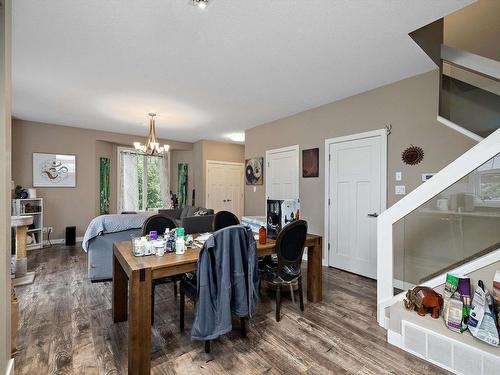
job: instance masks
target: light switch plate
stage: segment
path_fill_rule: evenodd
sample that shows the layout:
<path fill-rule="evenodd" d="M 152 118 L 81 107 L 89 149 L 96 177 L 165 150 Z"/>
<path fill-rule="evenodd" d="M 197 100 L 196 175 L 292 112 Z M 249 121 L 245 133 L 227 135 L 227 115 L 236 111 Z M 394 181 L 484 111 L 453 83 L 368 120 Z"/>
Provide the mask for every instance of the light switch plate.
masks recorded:
<path fill-rule="evenodd" d="M 253 190 L 254 194 L 256 191 L 256 187 L 254 185 Z"/>
<path fill-rule="evenodd" d="M 397 181 L 401 181 L 402 179 L 402 172 L 395 172 L 395 180 Z"/>
<path fill-rule="evenodd" d="M 406 193 L 406 186 L 404 185 L 396 185 L 395 188 L 395 195 L 405 195 Z"/>

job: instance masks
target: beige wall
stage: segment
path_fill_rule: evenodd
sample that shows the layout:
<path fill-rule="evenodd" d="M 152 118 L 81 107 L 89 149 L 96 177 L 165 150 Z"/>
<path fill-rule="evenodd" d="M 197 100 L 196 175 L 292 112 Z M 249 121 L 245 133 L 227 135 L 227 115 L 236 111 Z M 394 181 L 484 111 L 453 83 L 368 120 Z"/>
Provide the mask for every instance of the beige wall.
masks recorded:
<path fill-rule="evenodd" d="M 55 228 L 51 239 L 64 238 L 64 231 L 66 226 L 77 225 L 77 235 L 82 236 L 90 220 L 99 214 L 99 157 L 105 156 L 110 158 L 111 168 L 110 172 L 111 212 L 116 212 L 117 192 L 117 146 L 122 145 L 130 146 L 139 137 L 135 136 L 99 131 L 18 120 L 14 120 L 12 134 L 13 142 L 16 146 L 13 151 L 13 178 L 16 184 L 28 187 L 32 185 L 32 152 L 60 153 L 75 154 L 77 165 L 77 188 L 37 188 L 38 196 L 44 198 L 44 226 L 51 226 Z M 167 140 L 160 141 L 170 144 L 172 150 L 192 150 L 192 144 Z"/>
<path fill-rule="evenodd" d="M 452 47 L 461 49 L 486 57 L 500 61 L 500 47 L 498 41 L 500 34 L 500 1 L 496 0 L 480 0 L 444 18 L 444 43 Z"/>
<path fill-rule="evenodd" d="M 11 289 L 10 272 L 10 199 L 11 191 L 10 187 L 11 175 L 11 67 L 10 63 L 11 53 L 11 0 L 1 0 L 0 5 L 0 170 L 0 275 L 0 373 L 6 373 L 7 366 L 10 358 L 10 293 Z"/>
<path fill-rule="evenodd" d="M 194 173 L 196 194 L 196 205 L 205 206 L 206 200 L 205 194 L 206 180 L 206 161 L 209 160 L 233 162 L 238 162 L 243 163 L 245 158 L 245 149 L 244 145 L 204 140 L 202 140 L 195 143 L 193 150 Z"/>
<path fill-rule="evenodd" d="M 392 134 L 388 136 L 388 205 L 395 203 L 399 199 L 394 193 L 394 185 L 405 184 L 408 193 L 421 184 L 421 174 L 425 172 L 436 172 L 474 145 L 473 141 L 446 127 L 436 121 L 438 97 L 438 71 L 433 71 L 416 76 L 286 118 L 250 129 L 246 131 L 245 157 L 265 156 L 265 150 L 298 144 L 301 150 L 316 147 L 320 148 L 320 178 L 300 178 L 301 215 L 308 222 L 311 233 L 323 234 L 324 227 L 324 145 L 325 139 L 384 128 L 386 124 L 392 124 Z M 245 215 L 263 215 L 265 211 L 265 185 L 256 187 L 256 193 L 250 185 L 245 187 Z M 424 148 L 425 156 L 420 165 L 408 166 L 401 162 L 401 152 L 412 144 Z M 393 176 L 397 170 L 403 172 L 403 181 L 396 183 Z"/>

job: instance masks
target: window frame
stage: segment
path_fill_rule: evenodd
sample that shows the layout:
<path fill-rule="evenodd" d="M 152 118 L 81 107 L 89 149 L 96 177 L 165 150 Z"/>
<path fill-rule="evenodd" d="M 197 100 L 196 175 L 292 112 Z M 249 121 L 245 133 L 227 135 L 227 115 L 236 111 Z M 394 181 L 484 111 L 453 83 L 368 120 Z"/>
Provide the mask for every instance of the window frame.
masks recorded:
<path fill-rule="evenodd" d="M 500 168 L 493 169 L 482 171 L 476 171 L 472 180 L 475 205 L 481 207 L 500 207 L 500 199 L 496 200 L 490 199 L 482 199 L 481 190 L 481 176 L 492 173 L 491 171 L 496 170 L 500 172 Z"/>
<path fill-rule="evenodd" d="M 500 207 L 500 199 L 482 199 L 481 190 L 481 181 L 483 176 L 489 174 L 494 174 L 496 170 L 500 175 L 500 168 L 492 168 L 496 165 L 494 161 L 496 157 L 500 157 L 498 155 L 493 158 L 489 160 L 473 172 L 474 175 L 471 180 L 472 187 L 472 191 L 474 195 L 474 205 L 481 207 Z M 491 163 L 491 167 L 489 169 L 479 170 L 484 164 Z"/>
<path fill-rule="evenodd" d="M 117 200 L 117 210 L 119 214 L 122 210 L 123 211 L 121 199 L 121 170 L 122 166 L 121 159 L 121 152 L 127 152 L 132 153 L 137 155 L 152 156 L 138 152 L 134 148 L 119 146 L 117 148 Z M 142 188 L 142 201 L 139 203 L 142 204 L 142 209 L 139 209 L 138 212 L 145 212 L 152 209 L 157 209 L 162 207 L 148 207 L 147 202 L 148 196 L 147 192 L 148 186 L 148 177 L 147 179 L 148 167 L 147 158 L 143 158 Z M 156 155 L 152 157 L 164 158 L 164 156 L 156 156 Z"/>

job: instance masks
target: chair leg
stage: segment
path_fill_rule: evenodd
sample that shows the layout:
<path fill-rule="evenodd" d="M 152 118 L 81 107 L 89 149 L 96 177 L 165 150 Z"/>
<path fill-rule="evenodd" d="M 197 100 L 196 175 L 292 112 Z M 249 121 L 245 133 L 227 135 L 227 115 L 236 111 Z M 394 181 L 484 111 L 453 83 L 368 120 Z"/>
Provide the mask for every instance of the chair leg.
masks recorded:
<path fill-rule="evenodd" d="M 183 281 L 181 279 L 180 284 L 180 331 L 183 332 L 184 332 L 184 324 L 185 318 L 184 320 L 185 308 L 185 293 Z"/>
<path fill-rule="evenodd" d="M 280 317 L 281 299 L 281 284 L 277 284 L 276 289 L 276 321 L 279 322 L 281 317 Z"/>
<path fill-rule="evenodd" d="M 246 338 L 247 334 L 246 325 L 246 318 L 242 317 L 240 318 L 241 332 L 241 336 L 244 338 Z"/>
<path fill-rule="evenodd" d="M 291 282 L 289 285 L 290 292 L 292 303 L 293 304 L 295 304 L 295 301 L 293 287 Z"/>
<path fill-rule="evenodd" d="M 156 288 L 155 282 L 152 283 L 151 296 L 151 325 L 154 325 L 154 316 L 155 298 L 155 286 Z"/>
<path fill-rule="evenodd" d="M 211 348 L 210 341 L 211 340 L 206 340 L 205 343 L 205 353 L 208 353 L 206 354 L 210 353 Z"/>
<path fill-rule="evenodd" d="M 304 311 L 303 291 L 302 281 L 302 277 L 301 275 L 298 279 L 298 290 L 299 294 L 300 308 L 301 311 Z"/>
<path fill-rule="evenodd" d="M 178 292 L 177 280 L 174 279 L 173 281 L 174 297 L 175 298 L 177 298 Z"/>

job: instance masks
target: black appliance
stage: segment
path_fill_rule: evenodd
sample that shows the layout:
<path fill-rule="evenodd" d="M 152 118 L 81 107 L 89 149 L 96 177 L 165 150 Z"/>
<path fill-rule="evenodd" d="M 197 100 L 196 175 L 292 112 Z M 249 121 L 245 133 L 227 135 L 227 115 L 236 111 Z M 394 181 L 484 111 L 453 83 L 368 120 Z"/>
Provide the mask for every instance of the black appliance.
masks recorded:
<path fill-rule="evenodd" d="M 287 199 L 283 200 L 274 200 L 268 199 L 267 202 L 266 218 L 267 226 L 267 235 L 269 238 L 276 239 L 278 234 L 285 225 L 291 222 L 299 219 L 299 211 L 300 205 L 298 200 Z"/>

